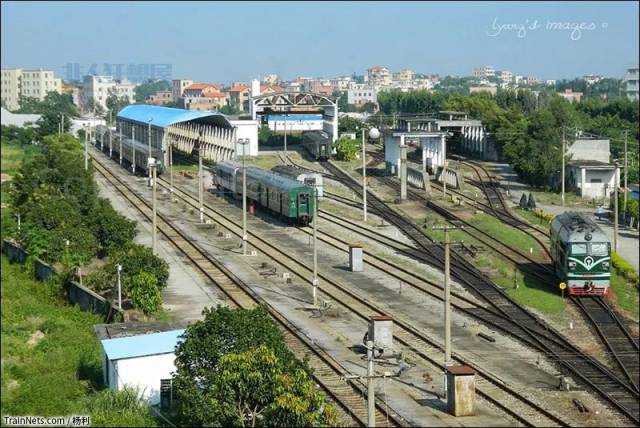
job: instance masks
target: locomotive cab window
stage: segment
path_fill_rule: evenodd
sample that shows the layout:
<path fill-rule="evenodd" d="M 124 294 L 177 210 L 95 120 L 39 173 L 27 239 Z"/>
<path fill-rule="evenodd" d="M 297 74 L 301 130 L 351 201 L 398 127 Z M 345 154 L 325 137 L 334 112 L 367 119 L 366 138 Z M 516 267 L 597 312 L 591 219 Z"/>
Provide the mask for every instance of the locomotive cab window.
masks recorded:
<path fill-rule="evenodd" d="M 608 244 L 606 243 L 592 243 L 591 246 L 591 255 L 598 256 L 607 256 L 608 254 Z"/>
<path fill-rule="evenodd" d="M 571 254 L 574 255 L 586 255 L 587 253 L 587 244 L 572 244 L 571 247 Z"/>

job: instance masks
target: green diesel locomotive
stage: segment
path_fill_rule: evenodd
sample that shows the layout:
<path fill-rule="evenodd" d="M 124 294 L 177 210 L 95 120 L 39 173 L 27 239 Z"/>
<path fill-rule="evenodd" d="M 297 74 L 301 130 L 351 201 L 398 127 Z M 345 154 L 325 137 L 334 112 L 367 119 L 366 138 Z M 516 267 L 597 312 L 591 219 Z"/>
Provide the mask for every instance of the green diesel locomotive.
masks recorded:
<path fill-rule="evenodd" d="M 265 170 L 255 167 L 246 167 L 246 174 L 247 179 L 246 188 L 247 199 L 261 206 L 286 218 L 290 221 L 303 225 L 309 224 L 313 218 L 317 201 L 314 192 L 313 186 L 303 184 L 293 179 Z M 236 197 L 242 198 L 242 165 L 236 162 L 225 161 L 217 163 L 215 182 L 218 188 L 229 192 Z"/>
<path fill-rule="evenodd" d="M 550 224 L 551 251 L 557 275 L 565 283 L 570 294 L 575 295 L 606 295 L 609 289 L 611 276 L 610 271 L 611 263 L 609 239 L 594 221 L 580 213 L 568 212 L 555 217 Z"/>

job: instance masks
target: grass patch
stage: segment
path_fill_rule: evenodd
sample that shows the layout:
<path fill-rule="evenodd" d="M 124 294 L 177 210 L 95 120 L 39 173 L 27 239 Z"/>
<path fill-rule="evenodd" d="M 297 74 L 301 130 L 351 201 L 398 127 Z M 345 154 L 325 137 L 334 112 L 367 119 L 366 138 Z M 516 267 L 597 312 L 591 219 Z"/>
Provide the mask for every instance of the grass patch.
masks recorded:
<path fill-rule="evenodd" d="M 2 142 L 1 147 L 1 170 L 3 174 L 15 175 L 23 162 L 31 157 L 39 151 L 39 147 L 34 145 L 28 145 L 24 146 Z"/>
<path fill-rule="evenodd" d="M 611 288 L 613 292 L 613 298 L 618 307 L 624 311 L 628 312 L 628 315 L 634 319 L 638 319 L 638 314 L 640 310 L 639 299 L 639 292 L 637 286 L 629 281 L 613 269 L 611 271 Z"/>
<path fill-rule="evenodd" d="M 147 412 L 127 413 L 113 407 L 107 416 L 103 411 L 106 407 L 100 404 L 105 394 L 114 394 L 114 391 L 102 391 L 102 373 L 100 345 L 94 334 L 93 325 L 103 322 L 97 315 L 81 312 L 79 308 L 66 305 L 60 297 L 60 288 L 50 283 L 39 283 L 32 279 L 19 265 L 10 265 L 3 255 L 1 260 L 2 274 L 2 393 L 1 402 L 3 415 L 40 415 L 44 416 L 69 415 L 90 415 L 104 425 L 121 426 L 144 426 L 155 425 L 156 421 Z M 102 413 L 96 414 L 99 408 Z"/>
<path fill-rule="evenodd" d="M 275 155 L 258 155 L 258 156 L 247 158 L 247 163 L 254 166 L 265 169 L 269 170 L 273 167 L 277 165 L 281 165 L 282 161 L 279 156 Z"/>
<path fill-rule="evenodd" d="M 495 217 L 488 215 L 484 213 L 480 213 L 473 216 L 470 223 L 502 242 L 523 252 L 528 255 L 531 247 L 534 251 L 533 255 L 538 255 L 543 254 L 543 250 L 538 242 L 528 235 L 514 228 L 503 223 Z"/>

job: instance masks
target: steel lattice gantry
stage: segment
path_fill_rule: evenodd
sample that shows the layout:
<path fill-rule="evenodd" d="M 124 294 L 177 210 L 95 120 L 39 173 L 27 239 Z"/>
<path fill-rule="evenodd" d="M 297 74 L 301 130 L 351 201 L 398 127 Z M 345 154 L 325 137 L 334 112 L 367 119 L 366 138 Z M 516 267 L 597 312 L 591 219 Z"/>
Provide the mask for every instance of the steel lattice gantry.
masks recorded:
<path fill-rule="evenodd" d="M 256 120 L 258 115 L 270 113 L 277 114 L 303 114 L 313 112 L 323 114 L 323 129 L 330 137 L 334 142 L 338 137 L 338 111 L 337 100 L 332 97 L 313 93 L 271 93 L 263 95 L 252 97 L 250 103 L 250 108 L 253 120 Z"/>

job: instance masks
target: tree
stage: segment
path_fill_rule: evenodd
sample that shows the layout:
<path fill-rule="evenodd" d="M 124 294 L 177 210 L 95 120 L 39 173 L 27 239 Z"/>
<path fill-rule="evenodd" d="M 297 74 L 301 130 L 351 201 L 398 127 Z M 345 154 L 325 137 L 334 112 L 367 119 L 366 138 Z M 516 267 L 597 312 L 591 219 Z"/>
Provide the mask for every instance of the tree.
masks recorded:
<path fill-rule="evenodd" d="M 308 377 L 309 369 L 306 363 L 296 359 L 287 346 L 280 330 L 263 307 L 248 310 L 219 307 L 202 311 L 205 318 L 188 326 L 176 349 L 174 384 L 180 401 L 179 413 L 183 424 L 194 426 L 222 426 L 247 424 L 252 418 L 260 425 L 301 425 L 296 422 L 302 419 L 320 424 L 332 424 L 331 412 L 320 410 L 327 407 L 322 397 L 312 392 L 313 386 Z"/>
<path fill-rule="evenodd" d="M 33 98 L 25 97 L 21 97 L 20 102 L 20 107 L 16 112 L 23 113 L 38 114 L 42 116 L 37 125 L 36 132 L 40 138 L 57 133 L 61 119 L 61 114 L 65 115 L 64 126 L 65 133 L 70 128 L 70 118 L 77 115 L 77 110 L 74 104 L 71 94 L 61 94 L 54 92 L 49 92 L 42 101 Z"/>
<path fill-rule="evenodd" d="M 307 372 L 299 369 L 291 373 L 284 372 L 274 352 L 264 345 L 242 353 L 231 353 L 223 356 L 218 363 L 217 372 L 214 377 L 209 398 L 212 404 L 211 424 L 227 426 L 333 426 L 337 421 L 334 409 L 325 405 L 324 395 L 314 391 L 314 385 Z"/>
<path fill-rule="evenodd" d="M 171 82 L 163 80 L 155 81 L 149 80 L 141 84 L 136 87 L 135 92 L 135 101 L 141 103 L 145 102 L 148 97 L 160 91 L 166 91 L 172 88 Z"/>
<path fill-rule="evenodd" d="M 156 286 L 160 289 L 166 287 L 169 274 L 168 265 L 165 261 L 154 254 L 150 248 L 139 244 L 129 243 L 128 245 L 115 253 L 109 268 L 111 271 L 115 272 L 115 266 L 118 264 L 122 265 L 122 283 L 123 289 L 128 290 L 132 288 L 133 284 L 133 277 L 142 272 L 147 272 L 156 278 L 157 282 Z"/>
<path fill-rule="evenodd" d="M 118 113 L 122 109 L 130 104 L 128 97 L 125 96 L 119 97 L 115 94 L 110 94 L 106 101 L 107 110 L 107 114 L 110 114 L 112 120 L 115 120 Z"/>
<path fill-rule="evenodd" d="M 157 286 L 157 279 L 151 274 L 147 272 L 141 272 L 131 278 L 131 288 L 129 292 L 131 299 L 132 305 L 136 308 L 142 309 L 145 314 L 153 313 L 160 309 L 162 304 L 162 298 Z"/>
<path fill-rule="evenodd" d="M 137 233 L 136 226 L 136 222 L 128 219 L 120 214 L 113 208 L 108 200 L 103 198 L 98 198 L 92 210 L 92 225 L 99 243 L 101 247 L 105 252 L 110 253 L 124 247 L 133 240 Z"/>
<path fill-rule="evenodd" d="M 341 133 L 346 132 L 354 132 L 365 127 L 365 123 L 358 119 L 347 116 L 339 117 L 338 127 L 338 131 Z"/>
<path fill-rule="evenodd" d="M 30 127 L 20 127 L 12 125 L 6 126 L 2 124 L 1 131 L 1 137 L 3 143 L 19 145 L 24 145 L 31 144 L 36 138 L 37 133 L 35 129 Z"/>
<path fill-rule="evenodd" d="M 351 161 L 355 159 L 357 154 L 361 148 L 361 146 L 357 139 L 356 140 L 347 138 L 340 138 L 333 144 L 336 149 L 336 155 L 338 160 L 347 161 Z"/>

